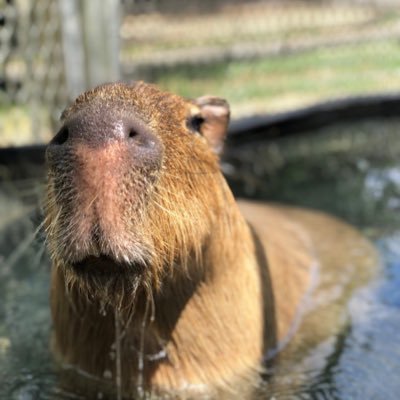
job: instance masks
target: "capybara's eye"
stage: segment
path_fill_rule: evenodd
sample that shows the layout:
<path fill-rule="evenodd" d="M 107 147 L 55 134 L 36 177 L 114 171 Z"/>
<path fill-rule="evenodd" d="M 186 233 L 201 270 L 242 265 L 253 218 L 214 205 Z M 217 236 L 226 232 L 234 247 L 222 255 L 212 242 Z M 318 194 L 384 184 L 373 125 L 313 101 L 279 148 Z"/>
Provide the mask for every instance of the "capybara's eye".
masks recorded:
<path fill-rule="evenodd" d="M 188 129 L 192 131 L 197 133 L 201 133 L 201 126 L 204 122 L 205 120 L 202 116 L 198 115 L 188 117 L 187 124 Z"/>
<path fill-rule="evenodd" d="M 129 139 L 130 138 L 133 138 L 137 136 L 137 134 L 136 130 L 132 129 L 131 129 L 128 134 Z"/>

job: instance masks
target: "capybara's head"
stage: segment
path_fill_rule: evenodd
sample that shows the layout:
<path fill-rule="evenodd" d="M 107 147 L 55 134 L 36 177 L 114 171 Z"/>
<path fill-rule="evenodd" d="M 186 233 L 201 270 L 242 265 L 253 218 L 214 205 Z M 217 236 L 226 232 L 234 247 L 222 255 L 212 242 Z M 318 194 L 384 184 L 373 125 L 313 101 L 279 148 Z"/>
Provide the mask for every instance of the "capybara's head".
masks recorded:
<path fill-rule="evenodd" d="M 218 153 L 224 138 L 229 118 L 229 107 L 225 101 L 214 97 L 203 97 L 196 100 L 187 100 L 175 95 L 161 91 L 154 86 L 140 82 L 129 84 L 120 83 L 103 85 L 80 95 L 62 115 L 62 127 L 47 147 L 48 187 L 45 207 L 47 238 L 54 267 L 63 269 L 68 285 L 77 285 L 88 292 L 88 297 L 95 296 L 98 291 L 106 293 L 116 290 L 119 285 L 130 291 L 139 282 L 158 288 L 166 276 L 183 272 L 193 260 L 199 261 L 202 251 L 224 207 L 225 185 L 219 169 Z"/>

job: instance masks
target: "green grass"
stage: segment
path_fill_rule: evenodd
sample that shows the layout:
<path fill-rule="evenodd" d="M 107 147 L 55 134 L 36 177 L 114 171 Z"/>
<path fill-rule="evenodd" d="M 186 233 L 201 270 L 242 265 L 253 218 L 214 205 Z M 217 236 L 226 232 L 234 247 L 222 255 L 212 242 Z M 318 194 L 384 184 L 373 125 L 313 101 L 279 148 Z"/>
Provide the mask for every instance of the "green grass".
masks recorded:
<path fill-rule="evenodd" d="M 160 70 L 151 72 L 151 80 L 168 90 L 189 97 L 211 94 L 226 98 L 231 104 L 233 118 L 260 113 L 272 113 L 301 107 L 318 102 L 345 96 L 390 91 L 400 91 L 400 43 L 395 39 L 370 43 L 321 49 L 313 51 L 261 60 L 224 63 L 216 65 L 202 65 Z M 40 136 L 32 137 L 31 111 L 26 107 L 5 105 L 0 104 L 0 146 L 26 144 L 35 141 L 46 141 L 51 135 L 48 129 L 41 132 Z M 48 121 L 42 110 L 39 114 L 40 121 Z"/>
<path fill-rule="evenodd" d="M 15 105 L 0 104 L 0 147 L 13 146 L 17 146 L 35 143 L 47 142 L 51 136 L 48 126 L 45 122 L 48 117 L 42 109 L 35 115 L 35 117 L 42 128 L 34 137 L 33 132 L 32 114 L 29 110 L 27 106 Z"/>
<path fill-rule="evenodd" d="M 387 91 L 400 90 L 400 43 L 394 39 L 372 43 L 329 48 L 268 59 L 252 61 L 227 63 L 211 66 L 203 66 L 165 70 L 152 76 L 153 81 L 164 88 L 188 97 L 194 97 L 207 93 L 226 97 L 231 103 L 234 109 L 241 115 L 253 105 L 256 111 L 275 111 L 299 106 L 312 102 L 350 95 Z"/>

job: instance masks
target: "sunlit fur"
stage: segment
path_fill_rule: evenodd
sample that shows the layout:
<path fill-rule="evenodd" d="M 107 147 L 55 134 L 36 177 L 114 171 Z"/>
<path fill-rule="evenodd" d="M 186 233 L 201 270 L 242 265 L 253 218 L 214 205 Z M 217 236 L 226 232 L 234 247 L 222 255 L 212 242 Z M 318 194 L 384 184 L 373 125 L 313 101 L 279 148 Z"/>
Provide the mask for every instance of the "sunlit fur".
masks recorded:
<path fill-rule="evenodd" d="M 59 154 L 48 152 L 49 173 L 46 206 L 47 239 L 52 261 L 51 305 L 54 325 L 53 349 L 62 366 L 71 366 L 91 376 L 93 386 L 73 377 L 71 386 L 75 391 L 79 386 L 88 398 L 94 398 L 100 390 L 114 399 L 114 391 L 129 398 L 147 392 L 180 397 L 204 396 L 245 398 L 258 380 L 263 356 L 273 355 L 289 342 L 298 327 L 313 286 L 313 273 L 320 263 L 338 272 L 353 255 L 366 265 L 375 263 L 374 251 L 355 230 L 332 218 L 316 213 L 245 203 L 238 207 L 220 171 L 217 154 L 223 140 L 221 129 L 227 123 L 227 114 L 206 123 L 212 140 L 188 129 L 186 122 L 195 105 L 200 108 L 205 99 L 196 104 L 143 83 L 105 85 L 83 94 L 63 114 L 64 123 L 84 112 L 90 124 L 99 120 L 103 107 L 125 114 L 133 113 L 163 144 L 159 160 L 145 168 L 130 161 L 125 144 L 120 141 L 105 141 L 94 147 L 78 141 Z M 334 329 L 338 329 L 337 307 L 332 313 L 326 305 L 327 321 L 321 324 L 312 315 L 304 319 L 298 338 L 309 345 L 325 338 Z M 96 264 L 78 271 L 72 266 L 86 257 L 102 254 L 110 258 L 109 272 L 96 273 Z M 358 283 L 366 280 L 361 275 L 357 274 Z M 252 223 L 250 227 L 242 215 Z"/>

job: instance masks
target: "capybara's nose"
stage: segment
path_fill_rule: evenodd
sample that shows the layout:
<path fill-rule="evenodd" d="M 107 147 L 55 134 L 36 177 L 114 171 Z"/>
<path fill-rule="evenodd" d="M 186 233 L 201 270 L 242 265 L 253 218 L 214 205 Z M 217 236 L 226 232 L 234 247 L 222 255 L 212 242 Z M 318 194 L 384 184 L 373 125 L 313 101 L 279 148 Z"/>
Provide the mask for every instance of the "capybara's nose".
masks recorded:
<path fill-rule="evenodd" d="M 134 114 L 130 114 L 126 112 L 117 112 L 114 107 L 111 109 L 104 108 L 100 109 L 94 114 L 92 109 L 82 110 L 67 120 L 63 126 L 50 143 L 50 145 L 67 145 L 77 143 L 83 143 L 93 147 L 103 146 L 110 142 L 117 141 L 121 142 L 133 147 L 141 148 L 145 151 L 159 146 L 159 141 L 155 134 L 138 118 Z"/>
<path fill-rule="evenodd" d="M 136 165 L 151 164 L 159 164 L 162 154 L 162 146 L 160 140 L 145 123 L 132 112 L 124 110 L 117 110 L 116 107 L 105 107 L 93 109 L 92 107 L 88 107 L 79 111 L 67 118 L 63 126 L 49 144 L 47 151 L 47 158 L 50 163 L 57 162 L 58 157 L 68 151 L 82 145 L 95 149 L 106 149 L 110 145 L 117 144 L 119 149 L 123 149 L 130 154 Z"/>

